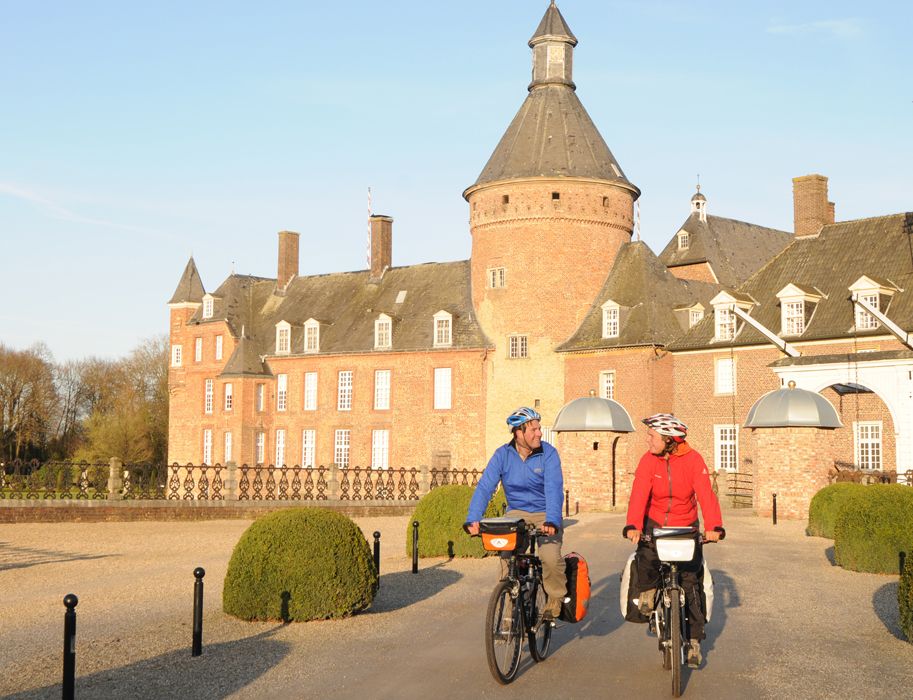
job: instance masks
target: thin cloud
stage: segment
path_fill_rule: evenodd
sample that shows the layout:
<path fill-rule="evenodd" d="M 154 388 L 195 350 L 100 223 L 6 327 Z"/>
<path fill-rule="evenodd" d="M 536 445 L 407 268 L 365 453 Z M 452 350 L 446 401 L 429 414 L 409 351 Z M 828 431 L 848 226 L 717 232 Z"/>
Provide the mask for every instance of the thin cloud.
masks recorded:
<path fill-rule="evenodd" d="M 845 19 L 831 19 L 795 24 L 775 24 L 768 27 L 767 32 L 772 34 L 789 35 L 802 35 L 817 34 L 824 35 L 837 39 L 852 39 L 863 34 L 863 22 L 857 18 L 847 18 Z"/>

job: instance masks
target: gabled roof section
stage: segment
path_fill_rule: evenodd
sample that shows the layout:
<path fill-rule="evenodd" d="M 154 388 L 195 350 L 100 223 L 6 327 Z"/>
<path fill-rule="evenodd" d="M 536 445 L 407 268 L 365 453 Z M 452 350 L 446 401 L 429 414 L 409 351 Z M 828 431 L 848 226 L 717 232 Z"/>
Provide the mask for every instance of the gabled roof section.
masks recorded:
<path fill-rule="evenodd" d="M 271 376 L 271 372 L 266 367 L 254 344 L 248 339 L 242 336 L 231 357 L 225 366 L 220 376 L 224 377 L 243 376 Z"/>
<path fill-rule="evenodd" d="M 552 0 L 541 21 L 534 34 L 529 41 L 529 45 L 533 46 L 537 39 L 545 37 L 566 38 L 571 40 L 572 45 L 577 45 L 577 40 L 553 0 Z"/>
<path fill-rule="evenodd" d="M 192 255 L 187 264 L 174 293 L 168 303 L 170 304 L 191 303 L 201 303 L 205 291 Z"/>
<path fill-rule="evenodd" d="M 885 335 L 885 328 L 854 332 L 854 312 L 848 288 L 863 275 L 890 282 L 897 289 L 884 313 L 901 328 L 913 330 L 913 257 L 910 253 L 913 230 L 913 212 L 837 223 L 824 226 L 817 237 L 799 237 L 738 288 L 738 292 L 748 295 L 758 303 L 751 311 L 751 316 L 768 329 L 780 329 L 780 306 L 776 294 L 789 284 L 816 289 L 823 295 L 817 303 L 814 315 L 803 334 L 790 342 Z M 691 332 L 669 345 L 670 350 L 687 350 L 713 347 L 713 324 L 701 322 Z M 732 344 L 738 346 L 769 343 L 757 330 L 746 324 Z"/>
<path fill-rule="evenodd" d="M 556 349 L 560 352 L 566 352 L 646 345 L 665 345 L 683 333 L 682 321 L 677 315 L 675 309 L 681 309 L 700 302 L 706 306 L 718 286 L 705 283 L 680 280 L 670 273 L 645 243 L 638 241 L 623 244 L 619 250 L 616 260 L 597 299 L 573 336 Z M 622 308 L 618 337 L 602 338 L 602 306 L 608 299 L 616 303 Z"/>
<path fill-rule="evenodd" d="M 673 267 L 706 262 L 710 265 L 720 284 L 726 287 L 735 288 L 742 284 L 767 261 L 780 252 L 794 239 L 791 233 L 722 217 L 707 215 L 706 222 L 700 220 L 700 215 L 694 211 L 678 229 L 687 231 L 690 235 L 689 248 L 682 250 L 678 249 L 677 231 L 658 257 L 667 267 Z"/>

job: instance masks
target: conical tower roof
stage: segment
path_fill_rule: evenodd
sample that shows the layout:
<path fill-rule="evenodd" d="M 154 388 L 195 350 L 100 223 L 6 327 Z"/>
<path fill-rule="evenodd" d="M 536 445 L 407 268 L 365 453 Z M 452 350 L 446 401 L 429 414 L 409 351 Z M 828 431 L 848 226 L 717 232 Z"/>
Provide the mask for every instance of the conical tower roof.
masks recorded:
<path fill-rule="evenodd" d="M 205 292 L 201 279 L 194 261 L 192 255 L 187 264 L 174 293 L 168 303 L 170 304 L 187 303 L 201 303 Z"/>
<path fill-rule="evenodd" d="M 561 37 L 569 39 L 572 45 L 576 45 L 577 41 L 555 3 L 554 0 L 552 0 L 536 31 L 528 43 L 532 47 L 538 41 L 548 37 Z"/>

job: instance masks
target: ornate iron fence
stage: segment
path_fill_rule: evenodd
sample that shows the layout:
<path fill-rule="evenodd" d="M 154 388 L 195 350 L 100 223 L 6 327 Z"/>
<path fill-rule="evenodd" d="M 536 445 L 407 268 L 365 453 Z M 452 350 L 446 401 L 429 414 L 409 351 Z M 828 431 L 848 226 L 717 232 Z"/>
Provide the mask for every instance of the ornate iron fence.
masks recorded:
<path fill-rule="evenodd" d="M 473 469 L 444 467 L 446 468 L 434 468 L 430 469 L 431 477 L 430 489 L 443 485 L 455 484 L 471 486 L 473 487 L 477 484 L 482 472 L 480 469 Z"/>
<path fill-rule="evenodd" d="M 109 464 L 82 462 L 45 462 L 17 460 L 0 465 L 0 499 L 15 500 L 19 499 L 32 500 L 68 499 L 75 500 L 99 500 L 108 498 L 108 484 L 110 469 Z"/>

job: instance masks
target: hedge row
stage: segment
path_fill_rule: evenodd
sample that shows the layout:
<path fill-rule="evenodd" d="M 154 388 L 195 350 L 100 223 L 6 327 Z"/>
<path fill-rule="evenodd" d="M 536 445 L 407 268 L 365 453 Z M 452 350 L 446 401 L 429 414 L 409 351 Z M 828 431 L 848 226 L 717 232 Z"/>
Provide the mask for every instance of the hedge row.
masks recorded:
<path fill-rule="evenodd" d="M 407 527 L 406 540 L 406 555 L 412 557 L 413 522 L 419 521 L 418 549 L 420 557 L 452 556 L 457 557 L 482 557 L 486 555 L 479 538 L 470 538 L 462 529 L 474 491 L 472 487 L 460 485 L 448 485 L 435 488 L 419 501 Z M 490 501 L 485 513 L 485 517 L 494 517 L 502 515 L 504 496 L 500 487 Z"/>
<path fill-rule="evenodd" d="M 908 551 L 906 557 L 905 566 L 899 582 L 898 593 L 898 599 L 901 629 L 909 641 L 913 642 L 913 552 Z"/>
<path fill-rule="evenodd" d="M 913 547 L 913 488 L 896 484 L 866 486 L 847 500 L 837 513 L 834 525 L 834 550 L 836 563 L 845 568 L 857 571 L 892 574 L 899 573 L 899 551 L 910 552 Z"/>
<path fill-rule="evenodd" d="M 835 483 L 818 491 L 811 500 L 809 508 L 809 520 L 807 530 L 808 535 L 817 536 L 834 539 L 834 526 L 838 511 L 843 507 L 845 503 L 855 495 L 862 493 L 867 487 L 857 483 Z"/>

